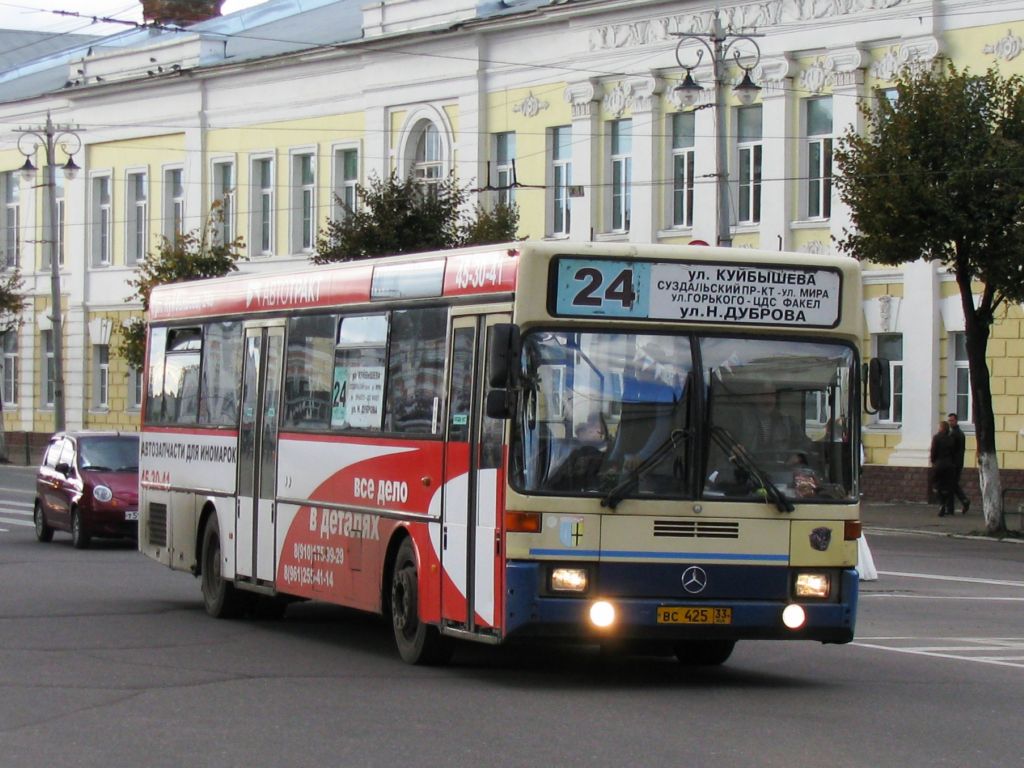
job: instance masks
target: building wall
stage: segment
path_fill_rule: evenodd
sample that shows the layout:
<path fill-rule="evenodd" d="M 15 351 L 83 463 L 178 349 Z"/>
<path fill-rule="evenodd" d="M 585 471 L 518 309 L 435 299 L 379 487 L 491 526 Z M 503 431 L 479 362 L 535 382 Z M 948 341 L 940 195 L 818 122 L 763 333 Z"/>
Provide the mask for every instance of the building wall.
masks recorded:
<path fill-rule="evenodd" d="M 65 310 L 68 426 L 137 427 L 138 415 L 128 396 L 132 373 L 114 353 L 120 323 L 132 313 L 125 202 L 127 174 L 145 169 L 149 180 L 149 247 L 155 248 L 163 226 L 165 169 L 184 169 L 186 230 L 202 226 L 215 196 L 214 163 L 232 162 L 236 173 L 234 229 L 247 243 L 243 270 L 262 271 L 309 257 L 291 238 L 296 212 L 291 158 L 298 152 L 316 155 L 316 215 L 320 228 L 333 213 L 335 149 L 358 149 L 360 182 L 409 170 L 416 129 L 428 119 L 441 131 L 445 171 L 480 191 L 480 203 L 495 201 L 494 133 L 514 131 L 521 236 L 552 237 L 551 129 L 572 126 L 572 181 L 584 194 L 571 199 L 571 238 L 680 243 L 698 239 L 714 243 L 718 233 L 714 143 L 716 126 L 709 88 L 695 113 L 694 225 L 672 226 L 671 117 L 681 109 L 674 88 L 682 74 L 679 63 L 696 63 L 697 42 L 686 40 L 677 55 L 677 32 L 705 32 L 715 11 L 707 3 L 611 2 L 568 7 L 556 5 L 437 33 L 411 32 L 392 41 L 385 35 L 323 51 L 197 70 L 188 77 L 127 79 L 0 105 L 0 167 L 17 168 L 22 160 L 11 128 L 32 113 L 81 126 L 83 174 L 65 185 L 67 254 L 62 276 Z M 835 138 L 848 126 L 863 128 L 860 105 L 890 83 L 898 65 L 947 57 L 976 71 L 995 64 L 1006 74 L 1024 74 L 1024 11 L 1015 3 L 993 3 L 981 17 L 964 1 L 893 0 L 875 4 L 739 3 L 722 9 L 723 23 L 759 30 L 760 64 L 751 72 L 761 86 L 763 160 L 760 222 L 733 228 L 734 246 L 827 253 L 849 225 L 849 215 L 833 192 L 828 218 L 807 216 L 807 99 L 831 97 Z M 885 425 L 866 413 L 863 419 L 867 463 L 880 466 L 924 467 L 934 423 L 954 405 L 951 334 L 962 330 L 963 320 L 953 279 L 935 264 L 918 263 L 901 268 L 864 265 L 864 354 L 871 355 L 874 334 L 902 333 L 908 387 L 903 422 Z M 52 427 L 52 414 L 39 403 L 45 369 L 39 342 L 49 309 L 49 277 L 37 241 L 44 239 L 43 190 L 21 185 L 22 267 L 33 302 L 19 333 L 21 397 L 3 413 L 6 430 L 44 432 Z M 1013 306 L 994 328 L 989 350 L 1001 467 L 1024 470 L 1024 316 Z M 610 123 L 632 120 L 632 214 L 628 232 L 611 231 Z M 253 160 L 265 157 L 275 161 L 273 237 L 269 256 L 253 250 Z M 91 241 L 94 213 L 90 180 L 110 175 L 114 216 L 112 263 L 94 267 Z M 110 406 L 96 409 L 94 347 L 110 327 Z M 738 104 L 727 86 L 721 131 L 728 141 L 730 173 L 736 179 Z M 707 86 L 711 74 L 706 54 L 692 75 Z M 742 73 L 731 65 L 730 84 Z"/>

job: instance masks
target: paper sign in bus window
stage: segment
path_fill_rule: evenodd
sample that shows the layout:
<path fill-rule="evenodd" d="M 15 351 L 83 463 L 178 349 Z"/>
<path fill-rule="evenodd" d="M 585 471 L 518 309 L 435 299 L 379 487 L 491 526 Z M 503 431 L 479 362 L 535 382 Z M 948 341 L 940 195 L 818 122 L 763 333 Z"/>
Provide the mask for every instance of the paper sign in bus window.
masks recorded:
<path fill-rule="evenodd" d="M 364 366 L 358 367 L 336 366 L 334 379 L 331 426 L 335 428 L 380 429 L 383 411 L 385 370 L 383 366 Z"/>

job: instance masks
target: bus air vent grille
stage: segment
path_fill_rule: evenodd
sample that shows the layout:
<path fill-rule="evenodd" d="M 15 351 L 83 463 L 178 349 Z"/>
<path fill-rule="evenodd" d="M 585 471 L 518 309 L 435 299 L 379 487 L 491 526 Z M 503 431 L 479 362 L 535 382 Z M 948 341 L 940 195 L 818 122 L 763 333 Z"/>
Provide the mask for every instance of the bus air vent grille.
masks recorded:
<path fill-rule="evenodd" d="M 655 519 L 653 525 L 653 536 L 658 537 L 739 539 L 739 522 L 670 519 L 660 520 Z"/>
<path fill-rule="evenodd" d="M 153 546 L 166 547 L 167 543 L 167 508 L 166 504 L 150 503 L 147 518 L 147 531 L 149 543 Z"/>

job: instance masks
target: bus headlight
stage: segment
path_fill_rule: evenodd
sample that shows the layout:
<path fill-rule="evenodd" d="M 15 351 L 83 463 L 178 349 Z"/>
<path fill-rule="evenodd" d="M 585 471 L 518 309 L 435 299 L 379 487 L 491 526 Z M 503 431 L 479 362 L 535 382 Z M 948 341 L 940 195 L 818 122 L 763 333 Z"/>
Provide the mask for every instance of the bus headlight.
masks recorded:
<path fill-rule="evenodd" d="M 590 620 L 596 627 L 603 628 L 609 628 L 615 621 L 615 609 L 612 603 L 602 600 L 592 603 L 590 610 Z"/>
<path fill-rule="evenodd" d="M 800 629 L 804 624 L 806 620 L 806 615 L 804 610 L 800 605 L 794 604 L 790 604 L 783 610 L 782 617 L 783 622 L 786 627 L 792 630 Z"/>
<path fill-rule="evenodd" d="M 550 587 L 551 591 L 556 592 L 572 592 L 579 593 L 586 592 L 588 588 L 588 574 L 586 569 L 582 568 L 576 568 L 558 567 L 551 570 Z"/>
<path fill-rule="evenodd" d="M 829 597 L 830 591 L 830 578 L 828 574 L 824 573 L 798 573 L 796 578 L 794 592 L 796 598 L 813 598 L 824 599 Z"/>

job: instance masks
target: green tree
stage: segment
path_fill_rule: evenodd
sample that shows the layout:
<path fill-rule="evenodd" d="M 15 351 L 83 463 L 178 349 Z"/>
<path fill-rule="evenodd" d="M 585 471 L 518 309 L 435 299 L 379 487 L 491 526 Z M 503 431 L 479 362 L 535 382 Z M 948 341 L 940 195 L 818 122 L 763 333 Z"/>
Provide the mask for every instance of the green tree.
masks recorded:
<path fill-rule="evenodd" d="M 347 215 L 338 220 L 330 219 L 318 234 L 315 253 L 310 257 L 313 262 L 319 264 L 488 243 L 505 242 L 516 239 L 519 216 L 516 206 L 498 205 L 488 211 L 477 205 L 472 216 L 463 215 L 470 192 L 450 177 L 435 184 L 429 194 L 425 193 L 423 183 L 412 178 L 400 179 L 394 173 L 385 180 L 372 176 L 368 186 L 357 185 L 358 210 L 352 211 L 342 200 L 337 199 Z"/>
<path fill-rule="evenodd" d="M 0 278 L 0 335 L 11 332 L 15 332 L 21 324 L 21 315 L 26 305 L 26 298 L 23 293 L 23 282 L 19 269 L 13 269 Z M 0 397 L 0 461 L 7 461 L 6 444 L 6 432 L 3 418 L 2 405 L 2 397 Z"/>
<path fill-rule="evenodd" d="M 987 530 L 993 534 L 1005 530 L 990 376 L 986 356 L 992 325 L 1009 304 L 1024 301 L 1024 81 L 1020 76 L 1004 77 L 993 67 L 980 77 L 944 64 L 934 70 L 906 71 L 897 78 L 895 100 L 882 99 L 865 110 L 868 131 L 861 135 L 848 130 L 835 157 L 840 173 L 835 180 L 841 197 L 851 210 L 854 229 L 845 232 L 838 246 L 860 260 L 889 265 L 906 264 L 922 258 L 941 262 L 955 276 L 964 317 L 982 498 Z"/>
<path fill-rule="evenodd" d="M 150 295 L 155 286 L 221 276 L 237 270 L 236 262 L 241 258 L 244 243 L 241 237 L 227 243 L 220 242 L 219 228 L 224 218 L 219 201 L 214 203 L 204 227 L 179 235 L 172 239 L 162 236 L 156 253 L 149 256 L 137 265 L 135 278 L 127 282 L 136 290 L 131 299 L 141 302 L 144 314 L 148 312 Z M 146 322 L 144 317 L 136 317 L 122 323 L 118 352 L 133 368 L 141 368 L 145 358 Z"/>

